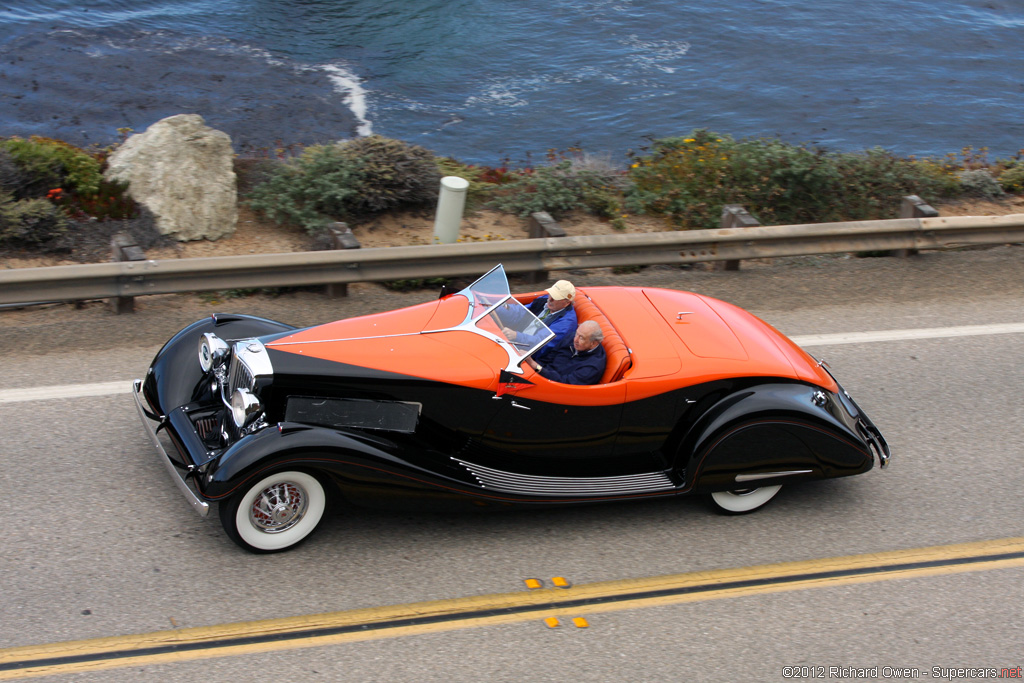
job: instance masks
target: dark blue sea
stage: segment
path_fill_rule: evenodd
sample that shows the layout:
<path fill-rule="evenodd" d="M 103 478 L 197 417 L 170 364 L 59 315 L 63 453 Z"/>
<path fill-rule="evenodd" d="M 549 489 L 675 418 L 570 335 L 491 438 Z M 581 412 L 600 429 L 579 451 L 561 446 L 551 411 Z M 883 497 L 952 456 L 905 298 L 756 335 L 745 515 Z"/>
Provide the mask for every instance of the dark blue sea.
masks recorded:
<path fill-rule="evenodd" d="M 376 133 L 409 141 L 467 162 L 523 164 L 543 160 L 546 150 L 575 147 L 625 163 L 627 150 L 641 150 L 651 139 L 705 128 L 739 137 L 770 136 L 847 152 L 880 146 L 902 155 L 941 156 L 968 146 L 990 148 L 990 158 L 1013 156 L 1024 146 L 1024 0 L 738 0 L 698 3 L 670 0 L 35 0 L 0 2 L 0 135 L 45 135 L 80 144 L 115 142 L 120 127 L 140 131 L 167 115 L 196 112 L 232 137 L 236 151 L 247 153 Z"/>

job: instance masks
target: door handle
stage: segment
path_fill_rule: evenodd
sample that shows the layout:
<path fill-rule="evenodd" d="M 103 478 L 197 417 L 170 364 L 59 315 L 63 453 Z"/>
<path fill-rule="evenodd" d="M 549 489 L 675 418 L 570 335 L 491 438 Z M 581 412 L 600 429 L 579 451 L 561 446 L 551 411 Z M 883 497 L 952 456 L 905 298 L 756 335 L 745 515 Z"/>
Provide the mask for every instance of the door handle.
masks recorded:
<path fill-rule="evenodd" d="M 526 410 L 531 410 L 531 408 L 525 405 L 520 404 L 513 400 L 511 402 L 512 407 L 521 409 Z"/>

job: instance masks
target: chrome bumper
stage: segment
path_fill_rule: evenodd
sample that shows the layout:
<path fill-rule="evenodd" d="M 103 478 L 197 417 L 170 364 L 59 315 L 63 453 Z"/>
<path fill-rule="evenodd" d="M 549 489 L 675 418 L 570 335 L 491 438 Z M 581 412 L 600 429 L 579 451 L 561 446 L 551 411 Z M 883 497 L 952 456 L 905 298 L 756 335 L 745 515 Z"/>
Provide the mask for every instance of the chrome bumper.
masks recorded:
<path fill-rule="evenodd" d="M 206 501 L 201 500 L 187 483 L 179 468 L 167 453 L 159 439 L 152 423 L 155 419 L 144 406 L 141 398 L 142 380 L 136 379 L 133 383 L 133 395 L 140 418 L 147 433 L 152 443 L 160 455 L 163 463 L 172 476 L 174 482 L 196 512 L 205 517 L 209 514 L 210 506 Z"/>

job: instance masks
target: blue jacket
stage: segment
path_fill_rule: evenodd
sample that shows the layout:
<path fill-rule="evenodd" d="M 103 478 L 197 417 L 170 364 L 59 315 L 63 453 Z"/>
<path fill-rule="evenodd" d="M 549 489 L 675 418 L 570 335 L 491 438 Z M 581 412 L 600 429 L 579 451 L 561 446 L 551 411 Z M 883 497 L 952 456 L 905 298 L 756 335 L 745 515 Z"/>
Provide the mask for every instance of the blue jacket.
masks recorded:
<path fill-rule="evenodd" d="M 583 385 L 598 384 L 604 372 L 607 360 L 603 346 L 599 344 L 592 350 L 581 353 L 577 352 L 573 343 L 573 336 L 561 342 L 555 349 L 546 363 L 542 362 L 540 374 L 547 379 L 568 384 Z"/>
<path fill-rule="evenodd" d="M 577 326 L 577 317 L 574 307 L 570 305 L 548 317 L 544 323 L 555 335 L 550 341 L 533 354 L 533 358 L 542 364 L 550 360 L 555 350 L 561 342 L 567 339 L 571 341 L 574 337 Z M 527 308 L 535 315 L 540 317 L 549 299 L 549 295 L 542 295 L 533 301 Z M 536 342 L 536 340 L 531 340 L 528 335 L 521 335 L 525 343 Z"/>

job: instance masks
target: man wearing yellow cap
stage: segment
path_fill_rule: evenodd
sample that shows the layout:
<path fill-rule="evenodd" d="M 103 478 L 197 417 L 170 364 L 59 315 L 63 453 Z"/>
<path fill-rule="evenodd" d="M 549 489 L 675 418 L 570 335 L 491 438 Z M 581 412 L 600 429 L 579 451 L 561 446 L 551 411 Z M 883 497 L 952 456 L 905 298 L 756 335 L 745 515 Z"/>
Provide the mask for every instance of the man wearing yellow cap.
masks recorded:
<path fill-rule="evenodd" d="M 564 339 L 573 339 L 577 326 L 577 317 L 572 304 L 576 291 L 572 283 L 566 280 L 559 280 L 546 290 L 546 294 L 539 296 L 528 306 L 529 310 L 543 322 L 556 335 L 532 356 L 542 363 Z M 502 331 L 509 340 L 518 341 L 527 346 L 531 346 L 540 340 L 523 332 L 517 332 L 507 327 Z"/>

